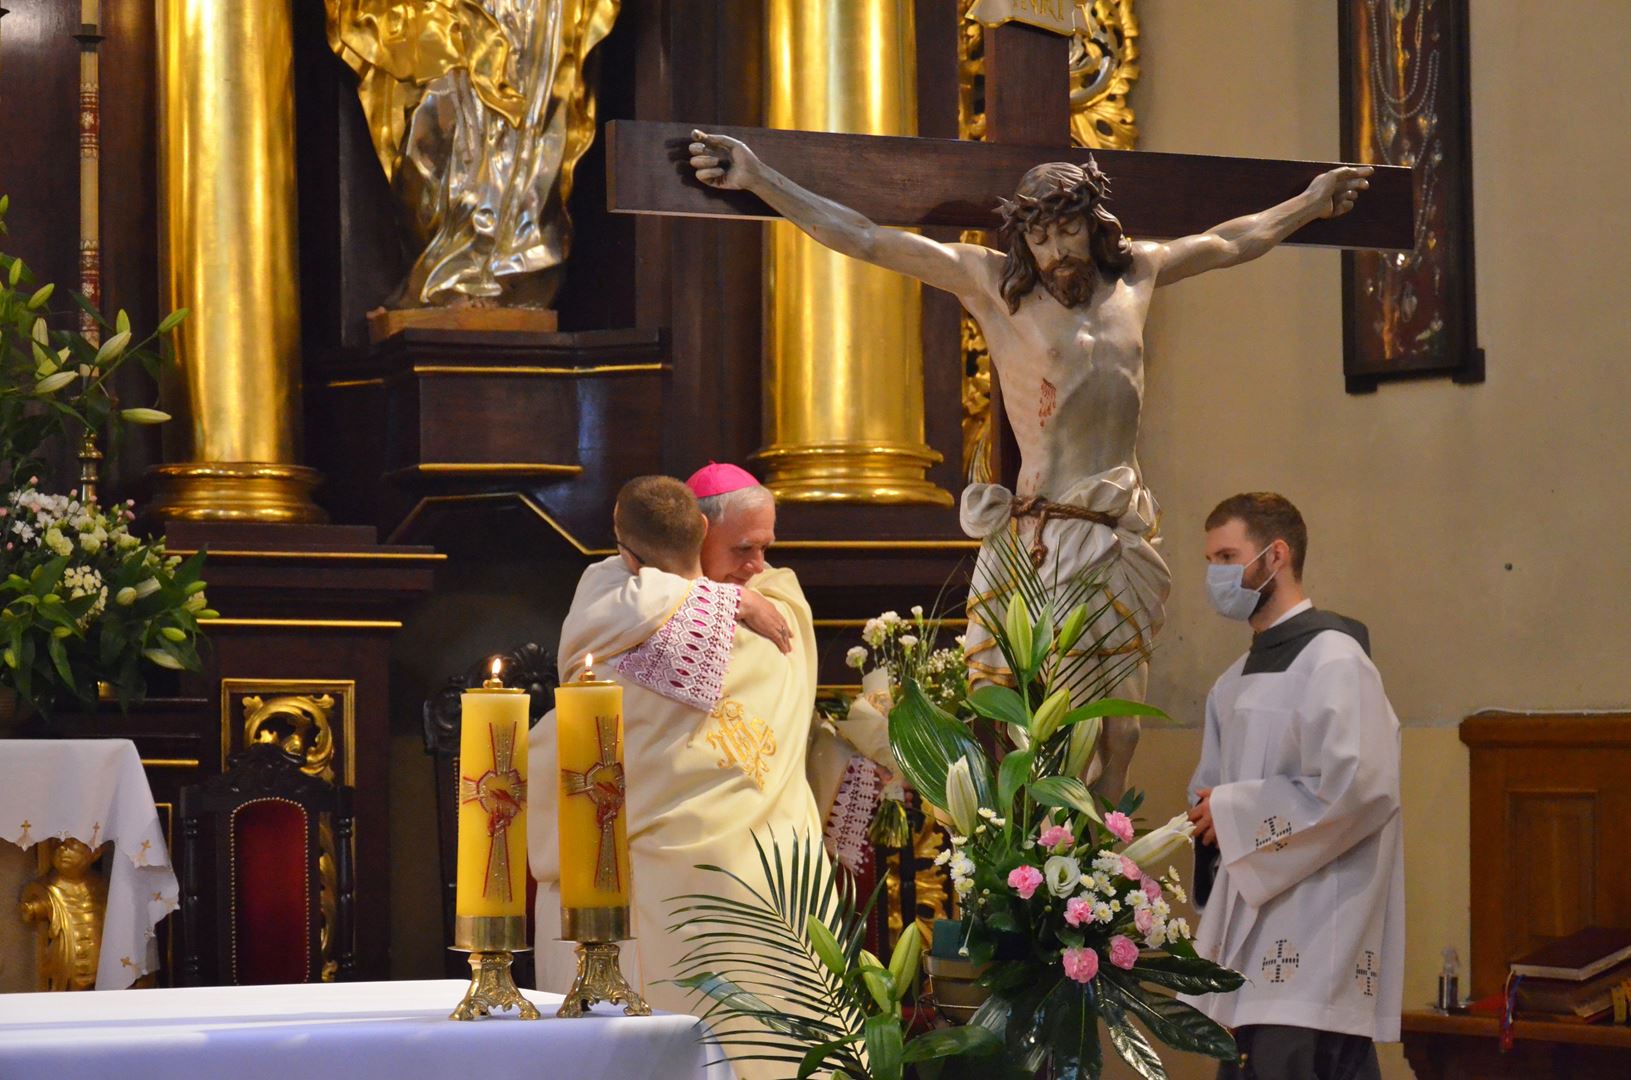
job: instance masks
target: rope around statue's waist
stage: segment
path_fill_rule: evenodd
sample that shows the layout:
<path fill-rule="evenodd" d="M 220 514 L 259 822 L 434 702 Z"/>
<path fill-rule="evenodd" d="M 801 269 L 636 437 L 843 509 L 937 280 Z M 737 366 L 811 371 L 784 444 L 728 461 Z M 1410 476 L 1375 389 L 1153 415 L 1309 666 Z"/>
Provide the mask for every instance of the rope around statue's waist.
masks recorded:
<path fill-rule="evenodd" d="M 1043 537 L 1046 524 L 1053 519 L 1084 520 L 1116 529 L 1120 519 L 1115 515 L 1082 507 L 1050 501 L 1038 496 L 1014 498 L 1010 511 L 1011 517 L 1016 518 L 1036 517 L 1037 525 L 1032 540 L 1030 552 L 1033 564 L 1037 569 L 1042 567 L 1049 553 Z"/>

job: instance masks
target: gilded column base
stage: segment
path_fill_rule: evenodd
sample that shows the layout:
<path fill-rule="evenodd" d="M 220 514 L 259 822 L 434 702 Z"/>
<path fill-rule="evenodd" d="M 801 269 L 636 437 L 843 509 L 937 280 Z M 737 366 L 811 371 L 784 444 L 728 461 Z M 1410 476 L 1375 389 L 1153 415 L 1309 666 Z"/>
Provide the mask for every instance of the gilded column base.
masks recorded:
<path fill-rule="evenodd" d="M 773 490 L 778 501 L 801 502 L 915 504 L 948 507 L 954 503 L 952 495 L 924 477 L 927 470 L 942 460 L 941 454 L 921 444 L 844 442 L 823 444 L 773 445 L 753 455 L 767 466 L 766 486 Z"/>
<path fill-rule="evenodd" d="M 471 982 L 462 1001 L 450 1015 L 450 1019 L 464 1021 L 474 1020 L 488 1015 L 495 1010 L 517 1009 L 519 1018 L 525 1020 L 541 1019 L 541 1015 L 536 1006 L 521 994 L 514 981 L 511 971 L 514 956 L 510 951 L 478 952 L 470 953 L 469 960 L 472 970 Z"/>
<path fill-rule="evenodd" d="M 312 500 L 312 493 L 321 481 L 321 474 L 313 469 L 296 465 L 244 462 L 217 463 L 183 462 L 156 466 L 149 470 L 155 486 L 155 496 L 145 511 L 158 520 L 263 522 L 268 523 L 322 523 L 328 515 Z"/>
<path fill-rule="evenodd" d="M 629 985 L 619 966 L 620 946 L 614 942 L 584 942 L 576 947 L 577 967 L 574 981 L 556 1015 L 560 1018 L 575 1018 L 588 1015 L 595 1003 L 602 1002 L 624 1006 L 624 1014 L 630 1016 L 649 1016 L 653 1010 Z"/>

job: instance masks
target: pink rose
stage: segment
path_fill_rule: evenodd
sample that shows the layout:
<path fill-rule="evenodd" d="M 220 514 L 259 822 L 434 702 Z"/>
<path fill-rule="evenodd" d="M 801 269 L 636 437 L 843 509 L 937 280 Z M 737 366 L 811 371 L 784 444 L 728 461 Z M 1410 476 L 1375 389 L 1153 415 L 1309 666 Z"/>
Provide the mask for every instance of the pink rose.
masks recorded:
<path fill-rule="evenodd" d="M 1091 948 L 1071 948 L 1065 950 L 1062 955 L 1063 968 L 1068 977 L 1080 983 L 1090 982 L 1098 973 L 1100 962 L 1097 952 Z"/>
<path fill-rule="evenodd" d="M 1068 827 L 1060 825 L 1055 825 L 1042 830 L 1038 842 L 1040 846 L 1046 849 L 1052 849 L 1058 847 L 1073 845 L 1075 841 L 1074 835 Z"/>
<path fill-rule="evenodd" d="M 1146 905 L 1135 910 L 1134 917 L 1134 922 L 1137 929 L 1141 934 L 1148 935 L 1154 926 L 1154 912 Z"/>
<path fill-rule="evenodd" d="M 1113 834 L 1124 843 L 1131 842 L 1134 836 L 1134 829 L 1131 821 L 1125 813 L 1115 811 L 1108 814 L 1104 820 L 1105 827 Z"/>
<path fill-rule="evenodd" d="M 1092 901 L 1078 897 L 1067 901 L 1065 909 L 1064 918 L 1069 926 L 1078 927 L 1093 920 L 1092 910 L 1093 906 Z"/>
<path fill-rule="evenodd" d="M 1145 877 L 1142 881 L 1142 888 L 1145 895 L 1152 902 L 1162 898 L 1163 892 L 1159 882 L 1153 877 Z"/>
<path fill-rule="evenodd" d="M 1109 956 L 1111 963 L 1124 970 L 1130 970 L 1136 963 L 1139 957 L 1140 951 L 1137 945 L 1124 935 L 1115 935 L 1110 939 Z"/>
<path fill-rule="evenodd" d="M 1036 868 L 1029 865 L 1021 865 L 1010 872 L 1007 882 L 1010 887 L 1014 888 L 1022 899 L 1030 899 L 1043 881 L 1043 874 Z"/>
<path fill-rule="evenodd" d="M 1135 862 L 1123 855 L 1120 858 L 1123 876 L 1133 881 L 1137 881 L 1141 879 L 1143 875 L 1142 871 Z"/>

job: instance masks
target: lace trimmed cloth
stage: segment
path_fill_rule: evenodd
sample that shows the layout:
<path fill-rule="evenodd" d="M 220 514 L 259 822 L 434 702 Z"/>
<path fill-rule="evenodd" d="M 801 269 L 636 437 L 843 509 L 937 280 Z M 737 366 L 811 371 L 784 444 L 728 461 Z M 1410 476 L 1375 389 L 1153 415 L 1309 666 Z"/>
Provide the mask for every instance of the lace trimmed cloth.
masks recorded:
<path fill-rule="evenodd" d="M 672 700 L 706 712 L 712 710 L 723 695 L 724 680 L 729 665 L 742 587 L 699 578 L 671 617 L 648 640 L 619 659 L 617 669 L 626 679 Z"/>

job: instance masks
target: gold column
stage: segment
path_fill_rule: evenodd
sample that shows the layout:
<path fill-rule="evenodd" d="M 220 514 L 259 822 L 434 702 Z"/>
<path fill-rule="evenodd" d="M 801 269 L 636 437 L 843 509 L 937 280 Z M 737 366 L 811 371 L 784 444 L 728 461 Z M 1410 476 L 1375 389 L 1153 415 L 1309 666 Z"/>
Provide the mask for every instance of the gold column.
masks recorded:
<path fill-rule="evenodd" d="M 767 483 L 782 500 L 951 504 L 951 495 L 925 479 L 925 471 L 942 458 L 925 444 L 920 285 L 915 280 L 830 252 L 784 222 L 766 229 L 765 448 L 757 455 L 767 464 Z M 912 0 L 768 0 L 768 122 L 770 127 L 885 135 L 915 135 L 917 115 L 914 18 Z"/>
<path fill-rule="evenodd" d="M 285 0 L 159 0 L 161 260 L 162 297 L 167 306 L 192 312 L 176 331 L 177 370 L 166 396 L 185 420 L 172 426 L 166 456 L 172 463 L 155 468 L 158 491 L 150 512 L 162 519 L 300 522 L 324 519 L 309 495 L 320 475 L 296 464 L 301 406 L 291 4 Z"/>

